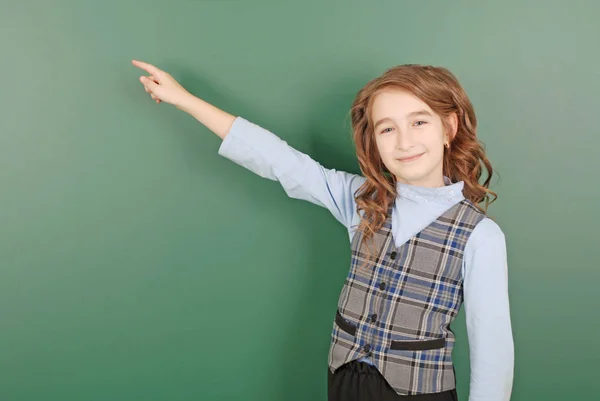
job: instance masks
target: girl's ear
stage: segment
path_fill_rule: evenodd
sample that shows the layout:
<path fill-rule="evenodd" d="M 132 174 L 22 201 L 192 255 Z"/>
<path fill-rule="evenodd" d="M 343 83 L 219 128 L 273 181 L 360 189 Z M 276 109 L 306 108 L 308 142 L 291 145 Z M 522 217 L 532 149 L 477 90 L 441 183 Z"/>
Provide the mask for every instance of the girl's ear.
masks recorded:
<path fill-rule="evenodd" d="M 458 126 L 458 117 L 455 111 L 448 116 L 448 122 L 450 129 L 449 135 L 449 139 L 451 142 L 454 138 L 457 132 Z"/>

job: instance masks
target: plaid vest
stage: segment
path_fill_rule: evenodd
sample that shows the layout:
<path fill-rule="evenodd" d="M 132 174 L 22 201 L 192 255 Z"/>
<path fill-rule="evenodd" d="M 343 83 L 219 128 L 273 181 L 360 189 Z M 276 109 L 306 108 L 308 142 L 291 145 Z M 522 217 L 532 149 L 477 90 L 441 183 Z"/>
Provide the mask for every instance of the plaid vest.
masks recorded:
<path fill-rule="evenodd" d="M 450 325 L 458 313 L 463 301 L 462 261 L 465 245 L 474 228 L 486 216 L 466 198 L 450 208 L 421 231 L 399 247 L 395 246 L 391 231 L 391 206 L 384 226 L 365 244 L 360 243 L 362 236 L 358 231 L 351 242 L 352 256 L 350 270 L 341 292 L 332 331 L 328 361 L 331 372 L 347 362 L 368 356 L 398 395 L 412 395 L 441 392 L 452 389 L 456 386 L 452 354 L 455 338 Z M 369 249 L 376 252 L 374 262 L 364 265 Z"/>

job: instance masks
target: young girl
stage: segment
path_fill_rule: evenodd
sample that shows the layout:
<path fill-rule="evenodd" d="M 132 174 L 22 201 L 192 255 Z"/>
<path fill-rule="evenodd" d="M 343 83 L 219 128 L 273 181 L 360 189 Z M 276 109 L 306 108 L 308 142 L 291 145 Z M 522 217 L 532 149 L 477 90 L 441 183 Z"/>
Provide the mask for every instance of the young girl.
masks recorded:
<path fill-rule="evenodd" d="M 240 117 L 235 117 L 190 94 L 169 74 L 152 65 L 134 60 L 133 64 L 150 74 L 139 78 L 145 89 L 157 103 L 166 102 L 190 114 L 224 140 L 218 153 L 263 177 L 280 182 L 288 195 L 326 207 L 348 229 L 352 252 L 351 265 L 337 305 L 328 358 L 328 400 L 365 400 L 457 400 L 455 375 L 452 354 L 455 338 L 450 326 L 464 301 L 471 364 L 470 401 L 505 401 L 510 399 L 513 377 L 513 342 L 509 310 L 505 237 L 499 226 L 486 215 L 490 196 L 496 194 L 488 189 L 492 168 L 476 135 L 476 118 L 470 101 L 454 75 L 444 68 L 416 65 L 403 65 L 391 68 L 362 88 L 354 100 L 351 111 L 354 142 L 362 176 L 325 168 L 272 133 Z M 488 171 L 487 179 L 481 185 L 482 163 Z"/>

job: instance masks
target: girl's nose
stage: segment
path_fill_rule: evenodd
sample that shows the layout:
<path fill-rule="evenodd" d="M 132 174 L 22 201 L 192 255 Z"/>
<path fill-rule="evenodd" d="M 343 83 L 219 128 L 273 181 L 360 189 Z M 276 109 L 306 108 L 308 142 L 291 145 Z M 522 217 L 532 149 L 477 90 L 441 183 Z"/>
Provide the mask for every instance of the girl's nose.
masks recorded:
<path fill-rule="evenodd" d="M 412 141 L 410 137 L 407 133 L 402 131 L 399 129 L 397 130 L 396 131 L 396 145 L 397 149 L 402 150 L 409 150 L 412 145 Z"/>

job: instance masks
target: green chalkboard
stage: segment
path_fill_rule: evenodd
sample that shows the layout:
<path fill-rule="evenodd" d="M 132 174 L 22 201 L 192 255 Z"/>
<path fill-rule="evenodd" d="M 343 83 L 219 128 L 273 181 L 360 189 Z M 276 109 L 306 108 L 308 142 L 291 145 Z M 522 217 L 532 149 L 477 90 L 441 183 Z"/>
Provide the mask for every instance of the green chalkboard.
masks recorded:
<path fill-rule="evenodd" d="M 0 399 L 4 401 L 231 400 L 325 400 L 327 350 L 335 304 L 350 262 L 347 232 L 324 208 L 288 198 L 277 182 L 265 180 L 216 154 L 221 140 L 192 118 L 171 106 L 154 104 L 142 89 L 132 59 L 146 60 L 172 73 L 189 91 L 230 112 L 262 125 L 328 167 L 359 173 L 350 137 L 349 106 L 360 87 L 392 65 L 418 63 L 446 66 L 457 75 L 474 104 L 479 121 L 479 132 L 496 174 L 491 187 L 499 196 L 488 212 L 502 228 L 507 238 L 512 319 L 515 343 L 514 401 L 596 399 L 600 349 L 595 342 L 599 332 L 598 203 L 600 76 L 598 51 L 600 3 L 511 1 L 497 2 L 233 1 L 110 2 L 1 2 L 0 7 L 0 228 Z M 453 326 L 458 338 L 455 356 L 460 400 L 469 399 L 469 356 L 463 312 Z"/>

